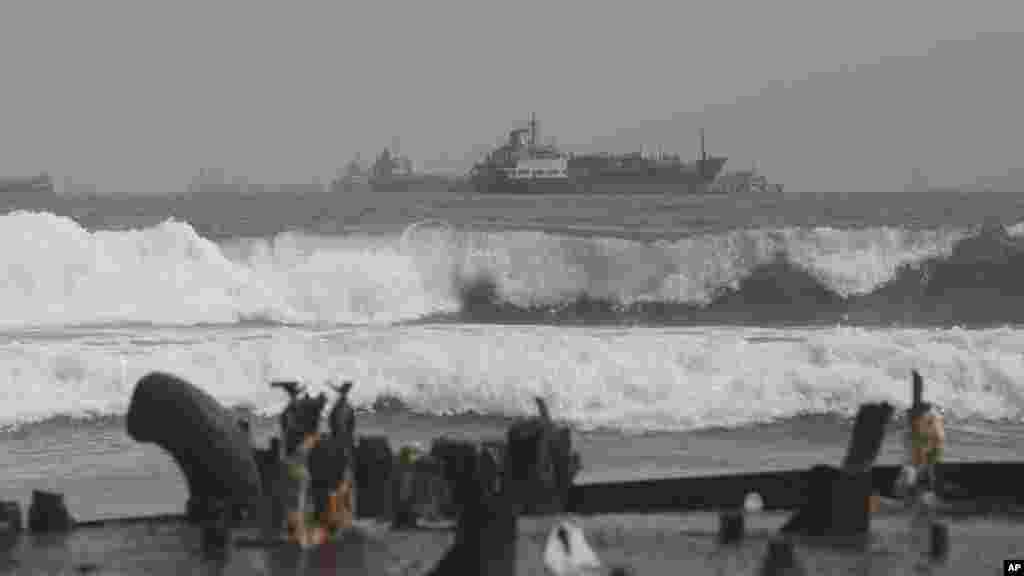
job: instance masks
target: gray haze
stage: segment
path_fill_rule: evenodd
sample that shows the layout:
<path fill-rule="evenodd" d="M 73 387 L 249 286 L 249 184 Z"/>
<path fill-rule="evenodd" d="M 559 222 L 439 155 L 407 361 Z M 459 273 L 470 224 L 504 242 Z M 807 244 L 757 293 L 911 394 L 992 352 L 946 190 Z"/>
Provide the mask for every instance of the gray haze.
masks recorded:
<path fill-rule="evenodd" d="M 765 174 L 793 190 L 903 190 L 917 167 L 932 185 L 959 185 L 999 176 L 1024 165 L 1023 82 L 1019 61 L 1024 53 L 1024 5 L 1019 1 L 928 0 L 665 2 L 427 0 L 403 2 L 178 0 L 171 2 L 5 0 L 0 15 L 0 178 L 48 170 L 59 184 L 65 174 L 108 191 L 179 192 L 204 165 L 266 183 L 326 181 L 357 151 L 368 157 L 399 135 L 403 151 L 422 163 L 448 154 L 457 169 L 535 111 L 545 132 L 568 150 L 665 148 L 696 156 L 698 127 L 707 128 L 709 151 L 731 157 L 727 169 L 746 169 L 755 159 Z"/>

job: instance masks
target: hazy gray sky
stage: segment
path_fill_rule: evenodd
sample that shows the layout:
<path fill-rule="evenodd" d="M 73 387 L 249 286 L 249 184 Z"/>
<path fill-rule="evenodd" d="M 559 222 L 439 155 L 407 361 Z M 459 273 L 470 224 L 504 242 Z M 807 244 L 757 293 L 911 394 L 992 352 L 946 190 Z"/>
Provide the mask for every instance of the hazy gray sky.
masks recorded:
<path fill-rule="evenodd" d="M 474 146 L 490 145 L 535 110 L 545 131 L 567 149 L 604 148 L 620 150 L 644 143 L 696 155 L 698 126 L 706 126 L 710 151 L 730 156 L 729 168 L 744 168 L 758 158 L 762 172 L 792 189 L 847 190 L 902 189 L 916 165 L 935 183 L 960 183 L 1021 165 L 1024 147 L 1022 61 L 1024 57 L 1024 3 L 1020 0 L 770 0 L 697 2 L 528 0 L 308 1 L 257 0 L 87 1 L 3 0 L 0 17 L 0 176 L 27 175 L 44 169 L 114 191 L 181 191 L 200 166 L 215 166 L 265 182 L 308 182 L 315 174 L 327 179 L 355 153 L 373 154 L 398 134 L 404 151 L 419 160 L 467 155 Z"/>

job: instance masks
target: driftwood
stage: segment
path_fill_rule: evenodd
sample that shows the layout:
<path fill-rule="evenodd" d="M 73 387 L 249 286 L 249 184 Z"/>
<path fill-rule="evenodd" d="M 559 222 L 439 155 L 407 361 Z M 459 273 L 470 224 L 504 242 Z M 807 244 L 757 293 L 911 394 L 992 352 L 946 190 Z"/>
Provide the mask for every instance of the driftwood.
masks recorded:
<path fill-rule="evenodd" d="M 446 518 L 457 518 L 460 512 L 460 502 L 468 499 L 460 493 L 470 488 L 463 483 L 476 478 L 471 472 L 476 461 L 477 447 L 472 442 L 455 440 L 445 437 L 439 437 L 432 443 L 430 453 L 439 463 L 442 476 L 448 487 L 447 493 L 440 503 L 440 514 Z"/>
<path fill-rule="evenodd" d="M 13 535 L 20 534 L 23 529 L 22 509 L 20 503 L 16 501 L 0 501 L 0 535 Z"/>
<path fill-rule="evenodd" d="M 391 499 L 392 517 L 392 528 L 400 529 L 416 527 L 418 513 L 415 500 L 415 463 L 404 458 L 403 449 L 400 449 L 392 469 Z"/>
<path fill-rule="evenodd" d="M 75 523 L 67 508 L 62 494 L 50 492 L 34 490 L 28 514 L 28 526 L 31 533 L 65 532 L 71 530 Z"/>
<path fill-rule="evenodd" d="M 760 565 L 758 575 L 763 576 L 801 576 L 807 573 L 801 560 L 797 557 L 793 542 L 788 539 L 775 538 L 769 542 L 764 556 Z"/>
<path fill-rule="evenodd" d="M 762 497 L 765 511 L 792 511 L 802 506 L 811 471 L 805 468 L 764 472 L 577 484 L 570 489 L 568 512 L 579 515 L 664 513 L 712 511 L 740 507 L 746 494 L 757 492 Z M 1024 462 L 943 462 L 937 466 L 943 479 L 943 501 L 969 512 L 1024 508 L 1024 492 L 1020 487 L 1024 481 Z M 901 468 L 897 465 L 877 465 L 871 468 L 872 491 L 885 498 L 898 498 L 892 488 Z"/>
<path fill-rule="evenodd" d="M 354 409 L 348 401 L 348 395 L 354 383 L 350 381 L 345 381 L 340 387 L 332 387 L 338 395 L 338 396 L 328 416 L 328 427 L 331 436 L 337 438 L 347 438 L 352 445 L 354 446 L 356 421 Z"/>
<path fill-rule="evenodd" d="M 390 518 L 392 514 L 392 499 L 393 455 L 387 437 L 383 436 L 365 436 L 360 438 L 355 450 L 356 456 L 356 516 L 360 518 Z"/>
<path fill-rule="evenodd" d="M 355 413 L 348 401 L 348 394 L 352 387 L 352 382 L 346 382 L 341 386 L 334 389 L 339 394 L 328 416 L 329 435 L 320 438 L 309 454 L 310 485 L 315 513 L 319 521 L 335 529 L 351 527 L 351 520 L 347 493 L 355 479 Z"/>
<path fill-rule="evenodd" d="M 459 471 L 459 476 L 455 479 L 461 512 L 456 527 L 455 542 L 438 563 L 428 574 L 432 576 L 460 576 L 466 574 L 476 574 L 492 576 L 512 576 L 516 574 L 518 533 L 517 512 L 520 503 L 510 501 L 507 496 L 490 494 L 485 490 L 486 480 L 480 477 L 480 454 L 475 452 L 469 465 Z"/>
<path fill-rule="evenodd" d="M 866 404 L 859 410 L 848 449 L 840 467 L 822 466 L 799 470 L 611 483 L 572 485 L 579 468 L 579 455 L 573 452 L 569 427 L 555 425 L 544 402 L 537 398 L 538 416 L 513 423 L 504 441 L 475 443 L 439 438 L 431 445 L 430 454 L 410 466 L 413 489 L 394 493 L 398 469 L 386 436 L 355 437 L 355 412 L 346 400 L 352 383 L 345 382 L 328 417 L 330 435 L 322 437 L 309 456 L 316 512 L 324 519 L 325 499 L 349 470 L 355 475 L 357 516 L 393 519 L 405 512 L 413 524 L 431 505 L 443 516 L 457 518 L 456 542 L 431 574 L 473 573 L 508 574 L 515 573 L 516 518 L 521 514 L 596 514 L 721 511 L 723 544 L 743 538 L 743 500 L 751 493 L 759 494 L 765 510 L 796 510 L 783 529 L 783 533 L 857 535 L 866 533 L 870 520 L 868 503 L 872 493 L 892 498 L 900 466 L 874 466 L 893 408 L 887 404 Z M 199 413 L 205 432 L 213 431 L 214 441 L 205 440 L 204 454 L 231 449 L 246 436 L 237 426 L 224 424 L 219 405 L 187 383 L 168 375 L 153 374 L 139 381 L 128 416 L 129 434 L 141 441 L 156 441 L 173 455 L 186 474 L 195 507 L 207 511 L 203 534 L 204 548 L 222 549 L 227 538 L 224 507 L 237 504 L 239 494 L 253 494 L 251 473 L 232 477 L 233 467 L 248 456 L 257 471 L 255 485 L 276 494 L 282 454 L 289 453 L 288 446 L 317 432 L 326 396 L 311 397 L 296 383 L 274 383 L 289 393 L 290 401 L 281 415 L 282 439 L 269 449 L 231 454 L 213 464 L 221 470 L 203 473 L 197 469 L 202 459 L 185 451 L 195 445 L 196 431 L 185 432 L 185 441 L 154 433 L 140 423 L 154 410 L 153 403 L 163 395 L 174 397 L 179 412 Z M 939 463 L 935 475 L 943 480 L 936 487 L 946 500 L 1023 505 L 1020 484 L 1024 477 L 1024 463 Z M 913 412 L 923 405 L 921 378 L 915 371 Z M 942 542 L 944 525 L 934 525 L 932 539 Z"/>
<path fill-rule="evenodd" d="M 483 482 L 485 491 L 492 494 L 500 494 L 503 488 L 502 481 L 507 451 L 507 443 L 503 440 L 485 440 L 480 446 L 480 461 L 479 480 Z"/>
<path fill-rule="evenodd" d="M 785 533 L 797 533 L 809 535 L 846 535 L 867 533 L 870 521 L 869 499 L 872 493 L 871 465 L 877 456 L 889 420 L 893 412 L 892 406 L 886 403 L 862 405 L 858 412 L 847 454 L 842 467 L 814 466 L 806 478 L 805 502 L 780 530 Z"/>
<path fill-rule="evenodd" d="M 542 399 L 536 398 L 540 417 L 524 419 L 512 425 L 508 431 L 506 452 L 503 465 L 502 492 L 508 495 L 510 500 L 521 507 L 520 512 L 524 514 L 549 514 L 565 512 L 569 499 L 569 490 L 578 471 L 578 457 L 572 451 L 571 432 L 568 427 L 556 425 L 551 418 L 546 405 Z"/>

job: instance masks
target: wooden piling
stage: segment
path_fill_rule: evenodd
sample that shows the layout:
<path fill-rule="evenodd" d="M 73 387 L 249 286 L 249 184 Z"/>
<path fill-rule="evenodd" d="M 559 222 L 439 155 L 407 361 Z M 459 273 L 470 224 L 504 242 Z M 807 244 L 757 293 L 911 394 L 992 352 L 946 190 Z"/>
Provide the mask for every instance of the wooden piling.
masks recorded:
<path fill-rule="evenodd" d="M 20 503 L 16 501 L 0 501 L 0 535 L 15 535 L 20 534 L 23 530 L 23 524 L 22 509 Z"/>
<path fill-rule="evenodd" d="M 356 517 L 361 518 L 389 518 L 393 515 L 392 498 L 393 456 L 387 436 L 365 436 L 360 438 L 356 447 Z"/>
<path fill-rule="evenodd" d="M 64 532 L 71 530 L 74 526 L 74 521 L 66 507 L 63 494 L 52 492 L 33 490 L 31 503 L 28 514 L 28 529 L 33 533 Z"/>
<path fill-rule="evenodd" d="M 469 465 L 461 469 L 455 483 L 460 487 L 458 491 L 458 507 L 462 510 L 456 526 L 455 542 L 432 570 L 427 573 L 431 576 L 461 576 L 465 574 L 486 574 L 492 576 L 512 576 L 516 575 L 518 532 L 518 503 L 510 501 L 505 495 L 488 494 L 484 489 L 485 481 L 480 478 L 480 456 L 478 452 L 474 452 Z"/>
<path fill-rule="evenodd" d="M 536 398 L 540 418 L 527 418 L 513 424 L 507 432 L 507 446 L 502 481 L 503 492 L 509 495 L 511 500 L 521 507 L 520 512 L 526 514 L 552 514 L 565 512 L 569 499 L 569 493 L 577 468 L 573 463 L 578 461 L 572 454 L 571 431 L 566 427 L 557 425 L 552 421 L 546 405 L 542 399 Z"/>
<path fill-rule="evenodd" d="M 460 511 L 460 496 L 456 493 L 465 488 L 459 483 L 474 478 L 470 472 L 476 458 L 477 446 L 472 442 L 457 440 L 442 436 L 435 439 L 431 444 L 430 453 L 438 463 L 448 492 L 440 504 L 440 514 L 445 518 L 453 519 L 457 517 Z"/>
<path fill-rule="evenodd" d="M 842 536 L 861 535 L 867 533 L 870 523 L 870 501 L 873 491 L 871 466 L 879 451 L 893 407 L 886 403 L 862 405 L 858 412 L 847 453 L 841 469 L 822 465 L 813 467 L 804 484 L 804 503 L 781 528 L 782 533 L 796 533 L 818 536 Z"/>

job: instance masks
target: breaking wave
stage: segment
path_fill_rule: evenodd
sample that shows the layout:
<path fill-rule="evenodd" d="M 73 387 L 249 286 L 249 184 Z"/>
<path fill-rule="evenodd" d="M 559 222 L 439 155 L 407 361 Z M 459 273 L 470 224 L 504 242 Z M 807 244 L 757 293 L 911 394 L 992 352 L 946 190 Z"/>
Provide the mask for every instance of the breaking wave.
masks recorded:
<path fill-rule="evenodd" d="M 283 406 L 284 395 L 266 384 L 274 379 L 297 379 L 307 383 L 313 393 L 326 390 L 325 381 L 355 380 L 351 398 L 358 407 L 369 408 L 384 398 L 415 412 L 438 415 L 469 413 L 508 417 L 534 413 L 533 397 L 546 397 L 554 414 L 581 427 L 639 431 L 741 426 L 818 414 L 851 415 L 862 402 L 884 400 L 904 408 L 908 402 L 910 370 L 918 369 L 927 381 L 926 398 L 942 407 L 952 422 L 1021 420 L 1024 416 L 1024 333 L 1016 329 L 962 330 L 831 328 L 776 329 L 740 327 L 658 328 L 636 329 L 545 326 L 437 325 L 313 330 L 306 328 L 203 328 L 117 329 L 66 331 L 50 340 L 38 337 L 0 343 L 0 425 L 43 421 L 58 415 L 92 417 L 125 414 L 135 382 L 150 370 L 171 371 L 198 385 L 226 405 L 271 415 Z"/>
<path fill-rule="evenodd" d="M 314 326 L 374 325 L 443 320 L 513 323 L 788 323 L 841 322 L 872 324 L 1007 324 L 1024 320 L 1024 278 L 1020 273 L 1024 250 L 1015 237 L 1024 230 L 999 228 L 910 230 L 894 228 L 832 229 L 758 229 L 653 242 L 520 231 L 484 232 L 455 230 L 442 223 L 428 222 L 392 236 L 357 234 L 323 237 L 288 232 L 269 239 L 239 239 L 219 244 L 202 237 L 187 222 L 169 221 L 151 228 L 128 231 L 88 231 L 69 219 L 43 213 L 18 212 L 0 216 L 1 267 L 6 271 L 0 283 L 0 327 L 7 329 L 137 324 L 152 325 L 212 325 L 262 323 Z"/>

